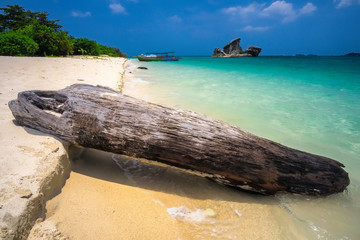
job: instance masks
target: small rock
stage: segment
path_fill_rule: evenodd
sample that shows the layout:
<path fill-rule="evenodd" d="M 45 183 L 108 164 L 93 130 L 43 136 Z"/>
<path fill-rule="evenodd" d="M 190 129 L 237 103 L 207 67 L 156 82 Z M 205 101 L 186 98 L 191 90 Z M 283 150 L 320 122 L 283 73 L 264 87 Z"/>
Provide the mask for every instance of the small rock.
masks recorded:
<path fill-rule="evenodd" d="M 258 47 L 252 46 L 249 47 L 249 48 L 245 50 L 245 53 L 247 53 L 254 57 L 257 57 L 260 53 L 262 49 Z"/>
<path fill-rule="evenodd" d="M 219 48 L 215 48 L 212 56 L 215 57 L 224 57 L 226 54 Z"/>
<path fill-rule="evenodd" d="M 139 69 L 148 70 L 148 68 L 147 67 L 143 67 L 141 66 L 136 69 Z"/>
<path fill-rule="evenodd" d="M 32 196 L 32 192 L 28 189 L 24 190 L 21 192 L 21 198 L 27 198 L 27 199 L 31 197 Z"/>

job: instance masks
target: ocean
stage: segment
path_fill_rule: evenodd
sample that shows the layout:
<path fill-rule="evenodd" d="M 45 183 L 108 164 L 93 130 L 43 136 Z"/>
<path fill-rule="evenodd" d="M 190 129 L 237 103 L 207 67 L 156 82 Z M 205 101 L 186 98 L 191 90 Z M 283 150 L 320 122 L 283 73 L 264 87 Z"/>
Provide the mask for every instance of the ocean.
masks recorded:
<path fill-rule="evenodd" d="M 360 218 L 360 58 L 352 57 L 264 57 L 253 58 L 231 58 L 185 57 L 178 62 L 139 62 L 133 58 L 128 88 L 134 87 L 141 98 L 172 107 L 186 109 L 205 114 L 210 117 L 235 125 L 257 135 L 293 148 L 336 159 L 345 165 L 345 169 L 349 174 L 351 183 L 344 192 L 325 197 L 313 197 L 288 194 L 280 194 L 273 196 L 259 196 L 227 188 L 174 169 L 164 171 L 162 166 L 158 167 L 135 161 L 121 162 L 115 155 L 113 158 L 125 175 L 137 185 L 180 196 L 174 200 L 154 198 L 170 216 L 178 221 L 182 234 L 178 239 L 189 239 L 185 236 L 192 236 L 197 239 L 360 239 L 360 229 L 358 225 Z M 136 66 L 145 66 L 148 70 L 136 69 Z"/>

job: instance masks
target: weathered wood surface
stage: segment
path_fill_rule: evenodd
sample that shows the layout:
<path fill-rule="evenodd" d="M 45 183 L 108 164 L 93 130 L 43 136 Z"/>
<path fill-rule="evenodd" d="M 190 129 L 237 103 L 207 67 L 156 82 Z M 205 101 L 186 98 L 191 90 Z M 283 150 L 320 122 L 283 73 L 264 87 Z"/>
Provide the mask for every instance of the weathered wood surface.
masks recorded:
<path fill-rule="evenodd" d="M 9 106 L 19 124 L 48 133 L 75 144 L 134 157 L 157 161 L 182 168 L 209 174 L 213 180 L 223 184 L 264 194 L 273 194 L 277 192 L 287 192 L 314 195 L 324 195 L 343 191 L 349 183 L 349 178 L 341 163 L 331 159 L 296 150 L 256 136 L 241 129 L 222 122 L 213 120 L 203 115 L 188 111 L 173 109 L 153 104 L 124 95 L 108 88 L 77 84 L 58 91 L 27 91 L 19 93 L 18 99 L 10 102 Z"/>

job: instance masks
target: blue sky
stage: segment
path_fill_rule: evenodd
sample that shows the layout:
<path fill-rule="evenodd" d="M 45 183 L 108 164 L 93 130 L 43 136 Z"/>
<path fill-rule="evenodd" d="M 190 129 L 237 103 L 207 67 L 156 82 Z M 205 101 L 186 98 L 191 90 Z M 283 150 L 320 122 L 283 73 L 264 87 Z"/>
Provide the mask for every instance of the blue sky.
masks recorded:
<path fill-rule="evenodd" d="M 75 37 L 86 37 L 107 45 L 116 46 L 131 56 L 150 51 L 176 51 L 178 55 L 211 55 L 215 47 L 222 47 L 231 40 L 238 37 L 242 39 L 240 44 L 244 49 L 251 45 L 259 46 L 263 48 L 261 55 L 290 55 L 299 53 L 325 55 L 340 55 L 350 52 L 360 52 L 360 0 L 328 0 L 298 1 L 292 0 L 270 1 L 266 0 L 260 1 L 208 0 L 43 0 L 1 0 L 0 7 L 17 4 L 33 11 L 49 11 L 49 19 L 60 19 L 60 24 Z"/>

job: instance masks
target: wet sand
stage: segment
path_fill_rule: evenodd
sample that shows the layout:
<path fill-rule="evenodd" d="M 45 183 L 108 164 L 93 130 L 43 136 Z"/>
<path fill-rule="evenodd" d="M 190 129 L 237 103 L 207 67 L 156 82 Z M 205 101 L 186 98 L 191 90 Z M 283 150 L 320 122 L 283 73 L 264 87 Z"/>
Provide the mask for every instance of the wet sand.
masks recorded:
<path fill-rule="evenodd" d="M 273 198 L 244 193 L 214 183 L 204 178 L 193 175 L 171 167 L 159 166 L 109 153 L 100 152 L 92 150 L 84 150 L 74 159 L 70 176 L 60 194 L 47 203 L 47 220 L 55 222 L 60 232 L 71 239 L 205 239 L 279 239 L 280 227 L 273 221 L 274 211 L 279 210 Z"/>
<path fill-rule="evenodd" d="M 242 192 L 221 186 L 206 179 L 166 166 L 149 164 L 143 161 L 139 161 L 108 153 L 85 149 L 77 149 L 67 146 L 50 136 L 43 136 L 38 132 L 14 125 L 11 113 L 5 103 L 14 98 L 19 91 L 38 89 L 60 89 L 74 83 L 84 83 L 107 86 L 118 90 L 122 89 L 124 93 L 142 98 L 146 97 L 146 84 L 138 85 L 132 81 L 136 75 L 136 69 L 130 66 L 126 67 L 127 73 L 124 72 L 124 59 L 102 58 L 83 59 L 65 58 L 20 58 L 0 57 L 2 74 L 1 91 L 3 121 L 7 126 L 1 130 L 3 156 L 13 156 L 2 158 L 1 172 L 7 174 L 1 176 L 2 195 L 0 209 L 2 217 L 9 213 L 15 215 L 11 209 L 17 209 L 18 221 L 11 226 L 15 229 L 29 212 L 29 202 L 40 199 L 35 206 L 39 209 L 32 214 L 39 217 L 28 239 L 278 239 L 284 230 L 274 219 L 276 212 L 281 210 L 273 197 L 265 197 Z M 2 234 L 12 229 L 5 224 L 11 225 L 13 220 L 3 217 Z M 51 181 L 60 171 L 56 185 Z M 66 176 L 70 176 L 61 189 Z M 18 174 L 19 170 L 26 169 L 22 174 Z M 42 202 L 50 197 L 45 206 Z M 19 209 L 19 201 L 24 207 Z M 53 196 L 54 191 L 58 191 L 57 195 Z M 119 81 L 125 76 L 124 82 Z M 18 195 L 12 195 L 16 190 Z M 47 192 L 43 189 L 52 190 Z"/>
<path fill-rule="evenodd" d="M 282 229 L 273 219 L 275 212 L 280 210 L 273 197 L 265 197 L 241 192 L 219 185 L 208 180 L 171 167 L 153 164 L 108 153 L 85 149 L 76 151 L 72 158 L 72 170 L 70 176 L 60 194 L 47 202 L 46 221 L 54 223 L 63 236 L 72 239 L 241 239 L 279 239 Z M 136 83 L 136 73 L 142 70 L 136 70 L 136 66 L 127 66 L 122 90 L 125 94 L 151 101 L 157 100 L 146 98 L 146 84 Z"/>

